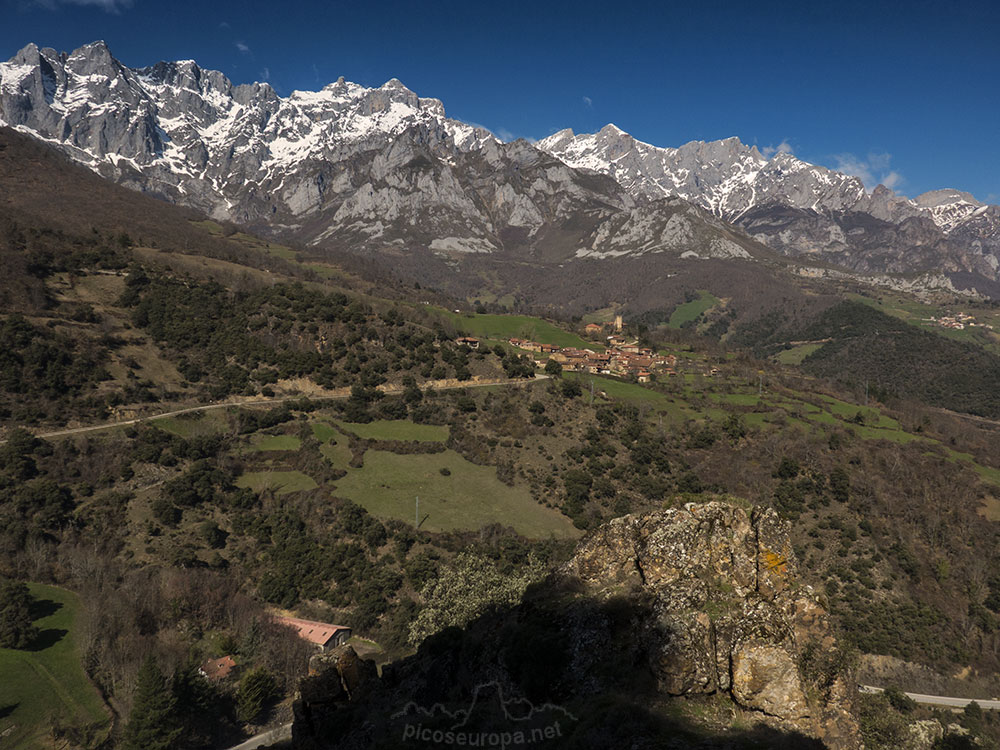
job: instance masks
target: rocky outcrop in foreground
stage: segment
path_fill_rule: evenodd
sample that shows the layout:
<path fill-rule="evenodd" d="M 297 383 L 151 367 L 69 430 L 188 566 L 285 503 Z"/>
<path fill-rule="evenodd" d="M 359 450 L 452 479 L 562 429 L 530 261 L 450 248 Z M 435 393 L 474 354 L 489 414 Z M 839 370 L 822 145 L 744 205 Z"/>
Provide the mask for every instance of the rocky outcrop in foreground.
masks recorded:
<path fill-rule="evenodd" d="M 316 657 L 296 705 L 295 740 L 296 747 L 438 747 L 495 738 L 506 747 L 728 747 L 747 742 L 775 748 L 858 748 L 858 730 L 850 708 L 850 682 L 834 668 L 836 647 L 825 612 L 808 588 L 798 584 L 787 528 L 772 510 L 747 511 L 729 504 L 712 502 L 615 519 L 591 533 L 568 563 L 527 593 L 518 607 L 482 617 L 462 630 L 451 629 L 426 640 L 415 656 L 385 667 L 381 677 L 348 647 Z M 692 719 L 694 705 L 722 707 L 706 720 Z M 741 717 L 729 727 L 726 716 Z"/>
<path fill-rule="evenodd" d="M 649 600 L 652 618 L 642 623 L 640 636 L 649 644 L 650 663 L 662 693 L 675 696 L 727 692 L 739 706 L 759 712 L 783 725 L 826 740 L 833 747 L 852 747 L 858 729 L 847 707 L 850 685 L 839 675 L 829 679 L 822 700 L 812 697 L 802 673 L 808 652 L 828 652 L 836 647 L 825 612 L 807 587 L 801 586 L 795 576 L 795 563 L 787 528 L 772 509 L 758 509 L 750 514 L 736 507 L 715 502 L 612 520 L 584 542 L 562 573 L 579 578 L 593 595 L 609 597 L 624 588 Z"/>

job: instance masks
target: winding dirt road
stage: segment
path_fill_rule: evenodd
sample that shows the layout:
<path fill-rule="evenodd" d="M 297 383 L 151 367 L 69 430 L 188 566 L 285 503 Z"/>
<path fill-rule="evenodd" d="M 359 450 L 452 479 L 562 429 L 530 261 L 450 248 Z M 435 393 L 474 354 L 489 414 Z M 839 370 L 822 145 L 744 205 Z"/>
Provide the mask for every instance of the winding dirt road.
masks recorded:
<path fill-rule="evenodd" d="M 351 396 L 349 387 L 325 392 L 321 394 L 307 394 L 250 400 L 221 402 L 177 409 L 138 417 L 131 419 L 53 431 L 35 433 L 36 437 L 43 438 L 58 437 L 116 428 L 189 413 L 229 407 L 242 407 L 265 406 L 308 398 L 318 401 L 329 400 L 342 400 Z M 503 379 L 457 382 L 432 382 L 425 384 L 424 388 L 434 390 L 447 390 L 508 385 L 519 386 L 550 378 L 543 373 L 536 373 L 534 380 L 522 379 Z M 397 395 L 403 392 L 402 388 L 394 387 L 380 390 L 387 395 Z M 0 444 L 7 441 L 3 439 Z"/>

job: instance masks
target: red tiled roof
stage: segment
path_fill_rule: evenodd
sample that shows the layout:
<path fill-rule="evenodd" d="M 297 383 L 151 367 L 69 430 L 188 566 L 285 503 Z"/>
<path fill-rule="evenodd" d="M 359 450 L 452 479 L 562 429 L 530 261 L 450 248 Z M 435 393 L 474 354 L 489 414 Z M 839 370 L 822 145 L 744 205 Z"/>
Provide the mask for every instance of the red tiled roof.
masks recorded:
<path fill-rule="evenodd" d="M 285 617 L 276 617 L 277 621 L 296 629 L 298 635 L 305 640 L 320 646 L 326 645 L 334 635 L 343 630 L 351 630 L 348 627 L 297 618 Z"/>
<path fill-rule="evenodd" d="M 204 674 L 206 678 L 213 681 L 223 679 L 229 675 L 232 670 L 237 666 L 232 656 L 226 656 L 221 658 L 208 661 L 200 666 L 200 671 Z"/>

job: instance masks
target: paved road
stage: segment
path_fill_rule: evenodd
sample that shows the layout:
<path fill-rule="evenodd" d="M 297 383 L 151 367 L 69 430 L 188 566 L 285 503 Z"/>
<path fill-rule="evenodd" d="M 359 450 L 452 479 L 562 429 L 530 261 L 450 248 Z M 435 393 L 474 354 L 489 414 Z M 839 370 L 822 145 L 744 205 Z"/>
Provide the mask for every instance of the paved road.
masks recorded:
<path fill-rule="evenodd" d="M 959 708 L 963 708 L 973 702 L 977 703 L 983 710 L 1000 710 L 1000 700 L 975 699 L 928 695 L 908 692 L 904 694 L 919 704 Z M 880 693 L 884 692 L 883 688 L 865 685 L 859 685 L 859 691 L 863 693 Z"/>
<path fill-rule="evenodd" d="M 105 430 L 195 412 L 230 407 L 268 405 L 310 398 L 317 400 L 339 400 L 349 398 L 350 389 L 345 388 L 318 395 L 301 394 L 302 395 L 216 403 L 179 409 L 113 422 L 35 434 L 40 438 L 57 437 L 88 432 Z M 524 385 L 535 381 L 523 379 L 505 379 L 493 381 L 466 382 L 451 384 L 431 384 L 427 387 L 433 390 L 443 390 L 504 385 Z M 402 388 L 384 389 L 385 394 L 402 394 Z M 548 375 L 536 373 L 535 380 L 548 379 Z M 6 439 L 0 440 L 0 444 L 6 443 Z"/>
<path fill-rule="evenodd" d="M 292 724 L 289 723 L 255 736 L 236 746 L 228 750 L 254 750 L 281 742 L 287 742 L 291 740 L 292 734 Z"/>

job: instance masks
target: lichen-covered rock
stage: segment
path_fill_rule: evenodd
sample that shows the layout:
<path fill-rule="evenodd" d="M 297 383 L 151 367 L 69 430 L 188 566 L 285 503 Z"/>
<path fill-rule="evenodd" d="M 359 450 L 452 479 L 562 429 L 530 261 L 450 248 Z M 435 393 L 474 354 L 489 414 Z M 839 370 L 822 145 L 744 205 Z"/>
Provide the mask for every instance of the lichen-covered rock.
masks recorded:
<path fill-rule="evenodd" d="M 617 518 L 590 534 L 561 574 L 581 580 L 592 595 L 611 597 L 623 594 L 651 601 L 651 616 L 642 628 L 652 669 L 663 692 L 673 696 L 727 691 L 740 706 L 760 712 L 780 724 L 825 740 L 830 747 L 857 747 L 857 727 L 849 708 L 850 690 L 847 681 L 835 677 L 823 697 L 810 699 L 799 668 L 803 648 L 808 642 L 827 652 L 836 646 L 825 611 L 808 588 L 797 584 L 795 562 L 787 527 L 772 509 L 757 509 L 750 513 L 729 503 L 712 502 Z"/>
<path fill-rule="evenodd" d="M 810 718 L 810 709 L 807 703 L 793 656 L 786 647 L 762 641 L 742 645 L 732 653 L 732 695 L 743 706 L 761 711 L 769 715 L 797 722 Z"/>
<path fill-rule="evenodd" d="M 906 750 L 932 750 L 935 746 L 944 736 L 944 728 L 938 720 L 920 720 L 907 726 L 908 736 Z"/>

